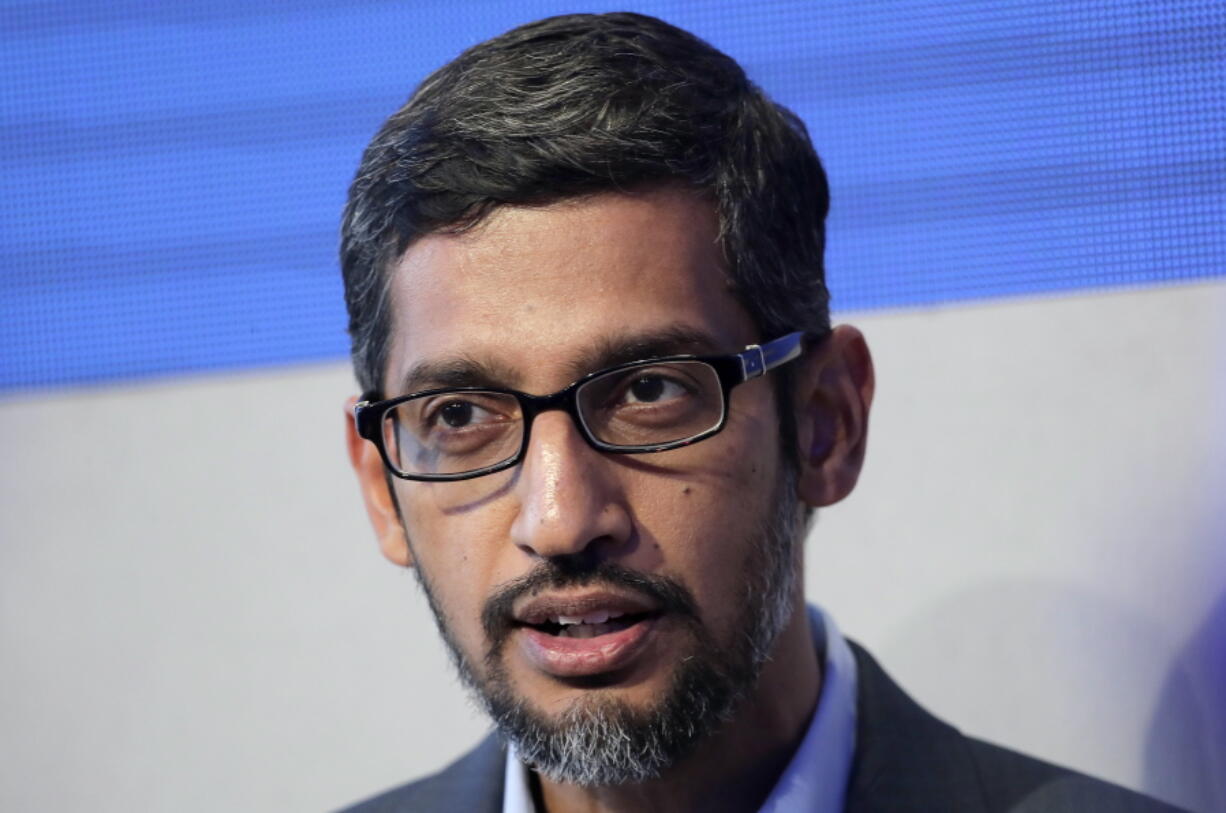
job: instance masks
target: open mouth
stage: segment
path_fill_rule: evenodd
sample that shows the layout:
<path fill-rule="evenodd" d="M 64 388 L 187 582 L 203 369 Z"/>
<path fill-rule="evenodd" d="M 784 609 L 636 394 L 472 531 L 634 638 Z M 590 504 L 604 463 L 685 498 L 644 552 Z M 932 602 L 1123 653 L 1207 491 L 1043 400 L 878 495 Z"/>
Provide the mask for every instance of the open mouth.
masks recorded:
<path fill-rule="evenodd" d="M 613 611 L 597 611 L 580 616 L 576 615 L 561 615 L 551 616 L 536 623 L 525 623 L 526 626 L 550 636 L 566 638 L 593 638 L 618 632 L 629 628 L 651 617 L 651 613 L 624 613 Z"/>
<path fill-rule="evenodd" d="M 524 633 L 516 637 L 520 652 L 533 667 L 557 679 L 592 679 L 615 674 L 632 666 L 650 652 L 651 643 L 656 640 L 659 622 L 669 613 L 666 608 L 646 597 L 615 591 L 597 590 L 580 594 L 544 594 L 530 598 L 512 614 L 513 625 Z"/>

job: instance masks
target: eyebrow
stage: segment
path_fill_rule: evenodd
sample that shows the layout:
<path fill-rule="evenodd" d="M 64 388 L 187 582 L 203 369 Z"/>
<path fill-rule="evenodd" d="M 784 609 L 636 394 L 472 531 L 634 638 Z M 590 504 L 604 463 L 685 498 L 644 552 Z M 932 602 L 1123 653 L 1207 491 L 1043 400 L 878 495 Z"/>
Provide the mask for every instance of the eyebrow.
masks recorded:
<path fill-rule="evenodd" d="M 708 334 L 700 330 L 678 325 L 659 330 L 621 336 L 607 337 L 566 364 L 573 381 L 594 371 L 633 361 L 679 355 L 702 355 L 720 352 L 718 343 Z M 458 355 L 453 357 L 421 361 L 413 365 L 400 380 L 399 392 L 410 393 L 436 388 L 469 387 L 514 388 L 521 381 L 521 375 L 511 367 L 492 359 L 484 360 L 468 355 Z"/>
<path fill-rule="evenodd" d="M 419 361 L 410 368 L 400 382 L 400 391 L 407 394 L 433 388 L 476 387 L 504 388 L 515 382 L 518 377 L 510 368 L 494 361 L 482 361 L 469 356 L 456 356 L 449 358 Z"/>
<path fill-rule="evenodd" d="M 571 373 L 575 379 L 591 372 L 629 362 L 676 355 L 702 355 L 720 352 L 718 343 L 708 333 L 685 326 L 677 325 L 660 330 L 602 339 L 596 346 L 581 355 L 568 365 Z"/>

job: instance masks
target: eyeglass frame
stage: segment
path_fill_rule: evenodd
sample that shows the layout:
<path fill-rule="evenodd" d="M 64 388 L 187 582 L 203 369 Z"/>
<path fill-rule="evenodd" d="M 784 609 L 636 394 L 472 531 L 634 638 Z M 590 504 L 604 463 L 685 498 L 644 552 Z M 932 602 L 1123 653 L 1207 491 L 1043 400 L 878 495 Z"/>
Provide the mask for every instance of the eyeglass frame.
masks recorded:
<path fill-rule="evenodd" d="M 739 353 L 715 355 L 676 355 L 630 361 L 588 373 L 555 393 L 539 396 L 507 388 L 476 386 L 433 388 L 382 400 L 378 391 L 366 391 L 353 408 L 355 427 L 358 435 L 376 446 L 388 472 L 401 479 L 422 482 L 452 482 L 472 479 L 510 468 L 521 463 L 528 449 L 533 421 L 542 411 L 561 410 L 567 412 L 584 440 L 596 451 L 617 454 L 639 454 L 660 452 L 685 447 L 709 438 L 722 431 L 726 423 L 731 392 L 737 386 L 798 358 L 803 354 L 806 332 L 797 330 L 760 345 L 752 343 Z M 393 465 L 386 448 L 382 425 L 388 411 L 405 402 L 434 394 L 480 392 L 513 396 L 520 407 L 523 426 L 520 448 L 513 456 L 492 465 L 469 471 L 449 474 L 410 474 Z M 719 421 L 712 427 L 689 437 L 657 444 L 635 445 L 608 444 L 595 436 L 580 411 L 576 394 L 587 383 L 597 378 L 625 370 L 674 362 L 701 362 L 714 369 L 721 386 L 722 402 Z"/>

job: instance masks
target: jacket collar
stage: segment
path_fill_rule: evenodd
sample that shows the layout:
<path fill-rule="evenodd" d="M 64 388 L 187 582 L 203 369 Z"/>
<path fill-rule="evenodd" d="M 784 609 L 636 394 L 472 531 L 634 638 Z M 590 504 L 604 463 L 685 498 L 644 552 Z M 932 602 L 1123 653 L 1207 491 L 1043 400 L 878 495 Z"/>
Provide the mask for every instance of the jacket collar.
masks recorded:
<path fill-rule="evenodd" d="M 848 789 L 846 813 L 952 810 L 969 813 L 986 810 L 984 792 L 965 737 L 957 730 L 928 713 L 900 689 L 873 658 L 861 646 L 849 641 L 857 662 L 858 673 L 857 720 L 857 747 Z"/>

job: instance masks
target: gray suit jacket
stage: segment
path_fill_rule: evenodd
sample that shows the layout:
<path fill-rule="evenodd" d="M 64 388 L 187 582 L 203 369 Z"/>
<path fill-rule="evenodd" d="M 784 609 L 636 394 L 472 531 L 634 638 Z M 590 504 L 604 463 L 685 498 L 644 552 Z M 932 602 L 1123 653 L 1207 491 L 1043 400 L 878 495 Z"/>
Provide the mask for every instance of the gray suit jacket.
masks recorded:
<path fill-rule="evenodd" d="M 1167 813 L 1177 809 L 1132 792 L 966 736 L 929 714 L 908 697 L 861 647 L 851 643 L 857 662 L 857 744 L 846 800 L 846 813 L 933 813 L 939 811 L 974 813 Z M 500 813 L 502 802 L 505 751 L 493 735 L 441 773 L 391 790 L 348 809 L 356 813 L 392 813 L 424 811 L 443 813 Z"/>

